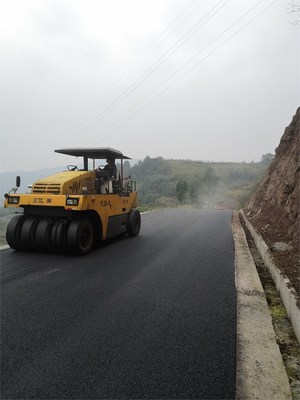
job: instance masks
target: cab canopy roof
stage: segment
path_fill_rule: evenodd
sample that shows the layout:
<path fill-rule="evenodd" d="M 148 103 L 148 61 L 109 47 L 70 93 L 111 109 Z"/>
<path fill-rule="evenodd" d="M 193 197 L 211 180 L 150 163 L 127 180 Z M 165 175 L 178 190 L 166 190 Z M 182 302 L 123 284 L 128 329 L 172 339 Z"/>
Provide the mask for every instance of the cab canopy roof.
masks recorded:
<path fill-rule="evenodd" d="M 84 159 L 105 159 L 109 157 L 116 159 L 130 159 L 130 158 L 124 155 L 119 151 L 115 149 L 107 147 L 108 148 L 74 148 L 58 149 L 54 151 L 58 153 L 74 156 L 77 157 L 84 157 Z"/>

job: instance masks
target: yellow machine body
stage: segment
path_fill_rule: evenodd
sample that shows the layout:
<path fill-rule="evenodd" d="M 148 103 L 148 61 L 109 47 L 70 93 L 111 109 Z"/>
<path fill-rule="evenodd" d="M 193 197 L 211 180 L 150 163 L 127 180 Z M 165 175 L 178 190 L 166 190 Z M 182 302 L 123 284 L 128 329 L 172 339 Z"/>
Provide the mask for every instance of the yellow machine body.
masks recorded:
<path fill-rule="evenodd" d="M 140 217 L 137 209 L 137 195 L 135 182 L 130 178 L 123 179 L 123 166 L 120 173 L 118 179 L 109 177 L 104 170 L 87 170 L 87 155 L 108 157 L 111 153 L 115 156 L 120 155 L 119 151 L 108 148 L 100 149 L 89 149 L 91 153 L 87 154 L 83 152 L 85 169 L 80 171 L 76 166 L 71 166 L 73 170 L 67 170 L 36 181 L 32 186 L 30 194 L 10 193 L 5 195 L 4 207 L 23 208 L 24 212 L 23 216 L 16 219 L 11 228 L 7 230 L 7 240 L 11 247 L 22 251 L 26 246 L 33 247 L 47 247 L 47 241 L 55 247 L 61 247 L 62 242 L 75 251 L 78 246 L 82 248 L 80 254 L 88 252 L 91 247 L 91 242 L 107 239 L 127 232 L 131 236 L 135 236 L 139 233 L 140 223 Z M 88 235 L 92 235 L 92 240 L 88 241 Z M 121 159 L 128 158 L 121 154 Z M 41 241 L 40 236 L 45 236 Z M 87 249 L 84 248 L 87 241 Z M 37 246 L 40 242 L 41 246 Z"/>

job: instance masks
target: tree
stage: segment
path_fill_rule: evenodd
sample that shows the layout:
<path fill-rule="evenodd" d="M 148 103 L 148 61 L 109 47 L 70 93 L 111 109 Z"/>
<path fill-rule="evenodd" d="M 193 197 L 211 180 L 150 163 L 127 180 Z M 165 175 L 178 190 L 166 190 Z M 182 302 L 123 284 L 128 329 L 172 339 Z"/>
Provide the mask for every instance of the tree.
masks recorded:
<path fill-rule="evenodd" d="M 220 179 L 216 174 L 214 170 L 210 165 L 208 168 L 206 168 L 203 179 L 204 183 L 207 188 L 208 193 L 212 193 Z"/>
<path fill-rule="evenodd" d="M 177 184 L 176 187 L 177 198 L 180 203 L 182 203 L 184 199 L 188 188 L 188 184 L 186 180 L 180 179 Z"/>
<path fill-rule="evenodd" d="M 202 178 L 201 178 L 198 176 L 193 176 L 188 182 L 188 194 L 190 198 L 190 199 L 193 203 L 198 202 L 199 198 L 199 192 L 202 186 Z"/>
<path fill-rule="evenodd" d="M 261 164 L 265 165 L 269 165 L 272 161 L 274 158 L 274 154 L 268 153 L 263 155 L 262 154 L 261 160 Z"/>

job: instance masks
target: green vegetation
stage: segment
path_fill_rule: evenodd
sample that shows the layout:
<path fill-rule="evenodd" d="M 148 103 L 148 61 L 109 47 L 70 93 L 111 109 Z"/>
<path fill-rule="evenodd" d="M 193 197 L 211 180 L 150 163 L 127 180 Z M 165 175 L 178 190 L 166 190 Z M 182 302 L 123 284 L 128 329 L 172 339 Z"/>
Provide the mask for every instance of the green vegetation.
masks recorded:
<path fill-rule="evenodd" d="M 142 207 L 167 207 L 181 205 L 191 205 L 203 208 L 239 208 L 244 205 L 253 189 L 258 183 L 272 160 L 272 155 L 269 154 L 262 157 L 262 161 L 257 163 L 223 163 L 182 160 L 166 160 L 161 157 L 153 158 L 147 157 L 132 167 L 130 167 L 129 163 L 125 165 L 125 173 L 131 175 L 138 182 L 139 202 Z"/>

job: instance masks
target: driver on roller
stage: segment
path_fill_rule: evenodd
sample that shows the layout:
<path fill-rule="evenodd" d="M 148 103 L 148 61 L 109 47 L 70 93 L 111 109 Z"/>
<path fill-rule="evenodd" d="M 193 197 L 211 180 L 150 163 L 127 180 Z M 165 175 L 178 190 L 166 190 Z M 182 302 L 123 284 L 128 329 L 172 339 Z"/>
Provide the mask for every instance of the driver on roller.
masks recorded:
<path fill-rule="evenodd" d="M 111 178 L 116 179 L 117 177 L 117 169 L 115 164 L 115 160 L 111 157 L 108 157 L 106 160 L 107 163 L 105 167 L 104 168 L 105 171 L 108 171 L 110 179 Z"/>

